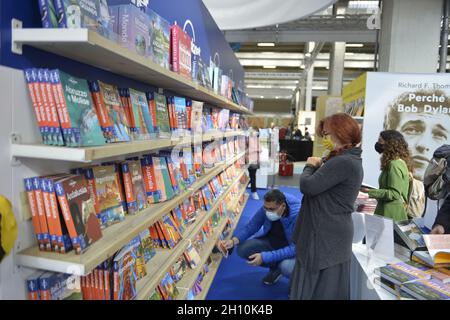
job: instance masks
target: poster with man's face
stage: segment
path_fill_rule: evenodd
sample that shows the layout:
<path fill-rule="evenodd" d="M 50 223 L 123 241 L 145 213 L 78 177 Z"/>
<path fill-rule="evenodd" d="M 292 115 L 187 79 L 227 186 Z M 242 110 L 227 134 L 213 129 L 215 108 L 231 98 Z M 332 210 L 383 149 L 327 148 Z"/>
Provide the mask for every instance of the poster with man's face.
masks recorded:
<path fill-rule="evenodd" d="M 413 163 L 415 178 L 423 181 L 423 176 L 435 150 L 444 144 L 450 144 L 450 76 L 446 74 L 411 74 L 389 73 L 377 73 L 369 72 L 367 76 L 365 109 L 363 129 L 363 155 L 364 183 L 378 187 L 378 177 L 380 173 L 380 155 L 374 150 L 374 145 L 377 141 L 381 131 L 390 129 L 399 131 L 404 137 L 408 144 Z M 426 227 L 431 227 L 434 222 L 434 218 L 437 211 L 436 204 L 429 200 L 425 217 Z"/>
<path fill-rule="evenodd" d="M 383 73 L 367 73 L 366 101 L 363 131 L 363 164 L 365 171 L 365 182 L 376 186 L 379 172 L 373 168 L 379 168 L 380 155 L 374 151 L 374 146 L 382 130 L 396 130 L 403 134 L 408 144 L 412 158 L 415 178 L 422 181 L 426 169 L 436 149 L 444 144 L 450 144 L 450 76 L 443 74 L 405 74 Z"/>

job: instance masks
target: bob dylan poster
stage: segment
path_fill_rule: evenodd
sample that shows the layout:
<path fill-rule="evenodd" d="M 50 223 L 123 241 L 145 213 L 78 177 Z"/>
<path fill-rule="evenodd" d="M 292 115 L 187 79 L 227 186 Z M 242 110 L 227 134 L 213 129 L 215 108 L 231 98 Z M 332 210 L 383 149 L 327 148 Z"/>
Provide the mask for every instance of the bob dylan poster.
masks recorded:
<path fill-rule="evenodd" d="M 414 175 L 416 179 L 423 180 L 424 173 L 435 150 L 443 144 L 450 144 L 450 77 L 446 74 L 416 74 L 374 73 L 370 72 L 367 76 L 365 112 L 363 130 L 363 153 L 364 183 L 378 187 L 378 177 L 380 173 L 380 155 L 375 151 L 374 146 L 382 130 L 392 129 L 401 132 L 409 145 L 414 167 Z M 436 203 L 429 200 L 425 221 L 426 225 L 430 227 L 434 221 L 437 210 Z"/>

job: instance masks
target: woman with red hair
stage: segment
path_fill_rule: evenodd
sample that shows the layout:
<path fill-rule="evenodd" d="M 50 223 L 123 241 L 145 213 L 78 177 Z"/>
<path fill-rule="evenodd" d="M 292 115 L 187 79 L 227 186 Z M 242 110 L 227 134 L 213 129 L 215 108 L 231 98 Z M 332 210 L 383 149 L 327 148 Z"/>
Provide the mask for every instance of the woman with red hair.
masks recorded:
<path fill-rule="evenodd" d="M 347 114 L 339 113 L 323 119 L 318 126 L 317 133 L 323 140 L 324 147 L 330 151 L 326 158 L 309 157 L 300 179 L 300 189 L 303 194 L 302 204 L 293 235 L 296 246 L 296 263 L 291 279 L 290 298 L 297 300 L 325 299 L 329 300 L 340 299 L 349 299 L 350 293 L 350 265 L 352 253 L 353 224 L 351 215 L 354 210 L 354 204 L 363 179 L 363 174 L 360 144 L 361 140 L 361 131 L 357 122 Z"/>

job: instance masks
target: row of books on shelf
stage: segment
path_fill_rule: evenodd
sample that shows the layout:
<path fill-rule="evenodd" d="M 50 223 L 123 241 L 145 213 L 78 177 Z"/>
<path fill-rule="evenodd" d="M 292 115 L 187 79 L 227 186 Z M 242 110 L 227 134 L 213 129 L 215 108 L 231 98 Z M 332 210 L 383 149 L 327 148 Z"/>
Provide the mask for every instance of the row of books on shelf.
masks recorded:
<path fill-rule="evenodd" d="M 188 136 L 214 131 L 236 130 L 243 126 L 240 115 L 229 110 L 205 106 L 203 103 L 180 97 L 160 94 L 156 92 L 143 92 L 129 88 L 122 88 L 99 81 L 89 81 L 72 76 L 59 70 L 37 69 L 25 69 L 25 76 L 32 105 L 44 144 L 73 147 L 92 146 L 100 146 L 106 143 L 125 142 L 136 140 L 145 140 L 157 138 L 178 139 Z"/>
<path fill-rule="evenodd" d="M 149 8 L 142 10 L 128 1 L 108 0 L 39 0 L 39 4 L 43 28 L 87 28 L 110 40 L 114 41 L 130 51 L 143 57 L 147 58 L 163 68 L 170 70 L 207 88 L 212 89 L 215 93 L 223 96 L 237 104 L 243 104 L 248 108 L 252 108 L 252 101 L 236 86 L 231 75 L 225 75 L 218 64 L 217 66 L 211 59 L 208 67 L 201 58 L 201 50 L 186 32 L 176 22 L 172 25 L 165 19 Z"/>
<path fill-rule="evenodd" d="M 109 259 L 100 264 L 89 274 L 81 277 L 65 274 L 50 272 L 36 272 L 26 280 L 27 291 L 29 300 L 63 300 L 67 299 L 100 300 L 131 300 L 137 297 L 137 282 L 148 275 L 147 264 L 156 254 L 156 248 L 173 248 L 177 244 L 174 240 L 182 237 L 187 227 L 195 221 L 191 218 L 206 207 L 203 196 L 194 194 L 159 221 L 141 233 Z M 186 251 L 181 255 L 151 294 L 150 299 L 161 299 L 168 300 L 176 298 L 178 291 L 174 284 L 180 281 L 188 268 L 194 269 L 198 268 L 201 260 L 199 255 L 207 238 L 211 236 L 213 228 L 218 227 L 218 221 L 224 218 L 229 219 L 225 228 L 221 235 L 221 239 L 229 235 L 237 213 L 227 212 L 226 204 L 238 193 L 234 190 L 221 204 L 205 224 L 193 243 L 189 245 Z"/>
<path fill-rule="evenodd" d="M 388 265 L 375 269 L 375 273 L 379 276 L 375 281 L 384 289 L 402 299 L 435 300 L 450 300 L 450 268 L 431 268 L 419 263 L 411 261 Z"/>
<path fill-rule="evenodd" d="M 102 237 L 102 229 L 124 220 L 126 215 L 133 215 L 145 209 L 148 205 L 170 200 L 185 190 L 204 174 L 204 167 L 213 167 L 215 163 L 229 159 L 239 147 L 237 140 L 224 143 L 214 142 L 203 146 L 186 146 L 175 155 L 167 152 L 145 155 L 140 158 L 131 158 L 121 162 L 109 162 L 90 167 L 74 169 L 70 173 L 28 178 L 24 180 L 32 221 L 40 250 L 66 253 L 74 249 L 78 255 Z M 243 157 L 234 164 L 233 168 L 240 168 Z M 229 168 L 225 173 L 230 174 Z"/>

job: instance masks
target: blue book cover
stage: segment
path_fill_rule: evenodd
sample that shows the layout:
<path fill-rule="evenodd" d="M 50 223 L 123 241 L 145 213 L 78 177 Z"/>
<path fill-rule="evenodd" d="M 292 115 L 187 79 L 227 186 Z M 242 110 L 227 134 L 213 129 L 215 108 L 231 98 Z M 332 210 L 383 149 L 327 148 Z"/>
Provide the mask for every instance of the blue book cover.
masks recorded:
<path fill-rule="evenodd" d="M 40 0 L 38 1 L 41 17 L 42 27 L 45 28 L 58 28 L 58 21 L 54 4 L 54 0 Z"/>

